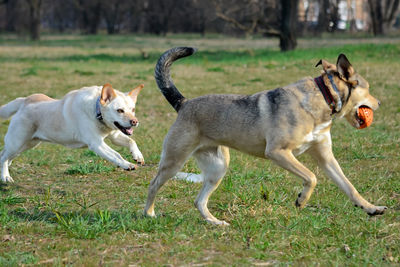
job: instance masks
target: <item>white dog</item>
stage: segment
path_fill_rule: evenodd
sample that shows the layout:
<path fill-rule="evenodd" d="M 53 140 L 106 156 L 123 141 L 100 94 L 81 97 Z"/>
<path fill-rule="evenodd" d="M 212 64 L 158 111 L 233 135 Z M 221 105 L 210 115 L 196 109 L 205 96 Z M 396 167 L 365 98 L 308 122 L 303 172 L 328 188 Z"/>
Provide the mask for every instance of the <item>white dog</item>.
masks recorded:
<path fill-rule="evenodd" d="M 18 98 L 0 107 L 0 117 L 6 119 L 12 116 L 7 133 L 4 139 L 5 143 L 4 148 L 0 155 L 1 182 L 13 182 L 8 169 L 12 160 L 22 152 L 37 145 L 42 141 L 60 144 L 72 148 L 87 147 L 98 155 L 120 167 L 127 170 L 135 170 L 135 165 L 127 161 L 118 153 L 106 144 L 104 140 L 107 136 L 116 145 L 128 147 L 135 161 L 144 165 L 144 159 L 135 141 L 128 137 L 133 133 L 132 127 L 137 127 L 139 123 L 135 115 L 135 108 L 137 97 L 144 85 L 140 85 L 130 92 L 125 94 L 113 89 L 110 84 L 106 84 L 102 87 L 98 86 L 85 87 L 81 89 L 72 91 L 59 100 L 53 99 L 43 94 L 36 94 L 26 97 Z"/>

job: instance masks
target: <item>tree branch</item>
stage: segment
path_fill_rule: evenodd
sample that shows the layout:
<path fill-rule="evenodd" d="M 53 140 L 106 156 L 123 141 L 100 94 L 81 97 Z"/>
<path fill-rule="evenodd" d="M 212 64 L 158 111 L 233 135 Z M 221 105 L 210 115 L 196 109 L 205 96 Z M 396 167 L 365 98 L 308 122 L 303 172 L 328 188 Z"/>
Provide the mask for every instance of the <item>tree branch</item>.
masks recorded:
<path fill-rule="evenodd" d="M 394 0 L 392 3 L 392 7 L 391 5 L 389 12 L 390 10 L 390 15 L 386 17 L 388 21 L 388 23 L 391 23 L 395 18 L 396 14 L 398 10 L 399 4 L 399 0 Z M 388 7 L 385 8 L 388 9 Z"/>
<path fill-rule="evenodd" d="M 248 32 L 250 29 L 251 31 L 251 27 L 247 27 L 239 22 L 233 18 L 227 16 L 221 12 L 217 11 L 216 13 L 217 17 L 218 17 L 226 21 L 231 23 L 236 27 L 241 30 Z"/>
<path fill-rule="evenodd" d="M 216 11 L 216 15 L 223 20 L 233 24 L 235 27 L 241 30 L 246 31 L 247 34 L 253 33 L 258 25 L 258 23 L 257 19 L 253 19 L 252 24 L 251 26 L 246 26 L 241 23 L 235 19 L 228 16 L 219 11 Z M 278 30 L 271 28 L 266 28 L 262 29 L 258 28 L 257 30 L 259 33 L 272 35 L 273 36 L 281 36 L 281 32 Z"/>

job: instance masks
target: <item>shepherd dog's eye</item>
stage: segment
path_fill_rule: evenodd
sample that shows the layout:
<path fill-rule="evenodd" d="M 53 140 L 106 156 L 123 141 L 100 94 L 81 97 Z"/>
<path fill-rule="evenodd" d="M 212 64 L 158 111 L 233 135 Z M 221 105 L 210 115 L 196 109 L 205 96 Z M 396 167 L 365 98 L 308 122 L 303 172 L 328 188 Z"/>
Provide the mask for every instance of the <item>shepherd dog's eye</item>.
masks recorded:
<path fill-rule="evenodd" d="M 124 113 L 124 110 L 122 109 L 117 109 L 117 112 L 120 113 Z"/>

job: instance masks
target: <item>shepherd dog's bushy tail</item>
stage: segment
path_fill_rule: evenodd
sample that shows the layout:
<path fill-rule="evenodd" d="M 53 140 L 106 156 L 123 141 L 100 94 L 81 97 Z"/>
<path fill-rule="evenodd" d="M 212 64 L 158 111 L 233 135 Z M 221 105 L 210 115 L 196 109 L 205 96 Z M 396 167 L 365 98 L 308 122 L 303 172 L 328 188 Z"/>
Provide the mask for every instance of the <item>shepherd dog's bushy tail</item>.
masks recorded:
<path fill-rule="evenodd" d="M 24 104 L 26 98 L 24 97 L 20 97 L 8 103 L 1 106 L 0 107 L 0 118 L 4 119 L 8 119 L 9 118 L 16 113 L 21 106 L 22 105 Z"/>
<path fill-rule="evenodd" d="M 160 90 L 168 101 L 176 111 L 179 111 L 183 102 L 184 102 L 185 98 L 178 90 L 175 86 L 171 78 L 170 73 L 170 68 L 173 62 L 179 59 L 184 57 L 189 56 L 195 53 L 197 49 L 189 47 L 175 47 L 163 53 L 159 59 L 156 65 L 155 70 L 155 79 Z"/>

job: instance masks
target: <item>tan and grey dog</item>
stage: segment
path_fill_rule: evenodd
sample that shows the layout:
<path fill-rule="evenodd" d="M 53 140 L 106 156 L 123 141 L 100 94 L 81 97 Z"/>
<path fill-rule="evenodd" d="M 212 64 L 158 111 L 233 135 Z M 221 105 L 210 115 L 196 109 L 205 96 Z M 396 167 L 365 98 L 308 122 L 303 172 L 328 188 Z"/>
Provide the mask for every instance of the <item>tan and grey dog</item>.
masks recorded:
<path fill-rule="evenodd" d="M 154 207 L 156 193 L 166 181 L 176 175 L 190 156 L 194 156 L 202 173 L 203 186 L 195 201 L 195 205 L 206 220 L 212 224 L 226 225 L 227 223 L 216 218 L 208 211 L 207 204 L 209 197 L 218 186 L 226 172 L 229 162 L 229 147 L 259 157 L 270 159 L 280 166 L 303 179 L 304 187 L 296 201 L 296 205 L 301 208 L 305 206 L 310 197 L 317 182 L 316 176 L 295 158 L 303 152 L 310 153 L 327 175 L 344 191 L 354 204 L 360 207 L 370 215 L 384 214 L 386 207 L 372 205 L 360 195 L 343 173 L 333 154 L 330 132 L 333 116 L 344 117 L 353 127 L 358 128 L 364 123 L 357 115 L 358 106 L 367 106 L 375 110 L 379 107 L 379 101 L 369 94 L 369 83 L 355 71 L 345 55 L 339 55 L 336 65 L 321 60 L 317 65 L 322 65 L 324 71 L 321 76 L 314 79 L 309 77 L 287 86 L 250 95 L 207 95 L 189 100 L 183 97 L 174 85 L 169 73 L 171 64 L 176 60 L 193 54 L 196 49 L 184 47 L 178 47 L 165 52 L 160 58 L 155 69 L 155 79 L 162 93 L 178 113 L 176 121 L 170 129 L 164 141 L 162 154 L 157 175 L 150 183 L 145 213 L 149 216 L 155 216 Z"/>
<path fill-rule="evenodd" d="M 1 182 L 13 182 L 8 169 L 12 159 L 24 151 L 37 145 L 42 141 L 60 144 L 72 148 L 87 147 L 98 155 L 120 167 L 129 170 L 135 170 L 135 165 L 125 160 L 121 155 L 106 144 L 104 140 L 107 136 L 114 144 L 129 148 L 134 159 L 141 164 L 145 163 L 143 157 L 134 140 L 129 137 L 133 132 L 132 127 L 136 127 L 139 123 L 135 115 L 135 107 L 138 95 L 144 86 L 142 84 L 126 94 L 113 89 L 109 83 L 102 86 L 92 86 L 72 91 L 59 100 L 51 98 L 43 94 L 36 94 L 26 97 L 20 97 L 0 107 L 0 118 L 6 119 L 12 116 L 5 139 L 4 148 L 0 155 Z"/>

